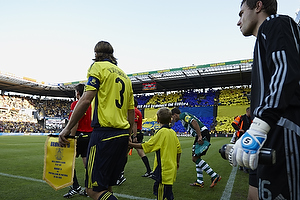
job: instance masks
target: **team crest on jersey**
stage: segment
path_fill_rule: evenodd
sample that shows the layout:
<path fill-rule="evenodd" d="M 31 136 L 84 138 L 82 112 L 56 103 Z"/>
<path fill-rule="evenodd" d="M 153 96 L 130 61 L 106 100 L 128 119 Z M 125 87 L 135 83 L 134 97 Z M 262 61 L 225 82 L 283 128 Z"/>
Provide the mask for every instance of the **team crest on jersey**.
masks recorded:
<path fill-rule="evenodd" d="M 96 78 L 92 78 L 90 82 L 92 85 L 96 85 L 97 83 L 97 82 Z"/>
<path fill-rule="evenodd" d="M 185 117 L 185 121 L 188 122 L 189 122 L 191 118 L 192 117 L 188 115 L 186 116 Z"/>

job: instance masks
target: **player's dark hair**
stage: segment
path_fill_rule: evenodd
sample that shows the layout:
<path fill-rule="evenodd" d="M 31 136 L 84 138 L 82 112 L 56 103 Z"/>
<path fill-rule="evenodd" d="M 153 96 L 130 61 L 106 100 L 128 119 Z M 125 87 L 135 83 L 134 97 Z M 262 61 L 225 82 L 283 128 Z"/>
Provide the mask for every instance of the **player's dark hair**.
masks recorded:
<path fill-rule="evenodd" d="M 104 61 L 108 60 L 112 62 L 113 64 L 117 65 L 117 60 L 113 55 L 114 50 L 110 43 L 105 41 L 101 41 L 96 44 L 94 49 L 95 55 L 95 59 L 93 59 L 95 62 L 100 61 Z"/>
<path fill-rule="evenodd" d="M 134 107 L 137 107 L 138 106 L 138 102 L 135 98 L 134 100 Z"/>
<path fill-rule="evenodd" d="M 79 84 L 75 86 L 75 90 L 79 93 L 80 97 L 81 97 L 84 91 L 84 89 L 85 85 L 83 84 Z"/>
<path fill-rule="evenodd" d="M 169 124 L 171 120 L 172 114 L 170 110 L 171 109 L 169 109 L 165 107 L 161 108 L 160 108 L 157 113 L 158 121 L 162 124 Z"/>
<path fill-rule="evenodd" d="M 277 0 L 242 0 L 241 5 L 242 6 L 245 2 L 247 6 L 252 10 L 256 8 L 256 5 L 258 1 L 261 1 L 263 5 L 263 10 L 265 10 L 265 11 L 268 15 L 272 15 L 277 13 Z"/>
<path fill-rule="evenodd" d="M 172 115 L 176 114 L 180 114 L 182 112 L 179 110 L 180 109 L 176 107 L 171 110 Z"/>

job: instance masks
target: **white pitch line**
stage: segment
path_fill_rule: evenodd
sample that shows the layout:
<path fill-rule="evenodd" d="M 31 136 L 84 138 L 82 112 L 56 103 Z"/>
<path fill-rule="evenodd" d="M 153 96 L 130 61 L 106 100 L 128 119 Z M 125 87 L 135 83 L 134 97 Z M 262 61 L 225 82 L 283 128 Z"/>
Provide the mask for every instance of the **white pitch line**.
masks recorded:
<path fill-rule="evenodd" d="M 3 173 L 0 172 L 0 175 L 8 177 L 10 177 L 14 178 L 27 180 L 32 181 L 46 183 L 46 181 L 38 179 L 30 178 L 31 177 L 26 177 L 14 175 Z"/>
<path fill-rule="evenodd" d="M 151 199 L 147 198 L 137 197 L 129 195 L 123 194 L 113 193 L 115 196 L 129 199 L 138 200 L 157 200 L 155 199 Z"/>
<path fill-rule="evenodd" d="M 224 190 L 221 198 L 219 199 L 222 200 L 226 200 L 230 199 L 233 186 L 238 167 L 233 167 L 229 178 L 227 182 L 226 186 Z"/>
<path fill-rule="evenodd" d="M 0 175 L 3 176 L 14 178 L 27 180 L 37 182 L 46 183 L 46 181 L 38 179 L 27 177 L 14 175 L 3 173 L 0 172 Z M 145 198 L 141 197 L 137 197 L 129 195 L 123 194 L 114 193 L 114 195 L 115 195 L 119 197 L 130 199 L 137 200 L 156 200 L 154 199 Z"/>

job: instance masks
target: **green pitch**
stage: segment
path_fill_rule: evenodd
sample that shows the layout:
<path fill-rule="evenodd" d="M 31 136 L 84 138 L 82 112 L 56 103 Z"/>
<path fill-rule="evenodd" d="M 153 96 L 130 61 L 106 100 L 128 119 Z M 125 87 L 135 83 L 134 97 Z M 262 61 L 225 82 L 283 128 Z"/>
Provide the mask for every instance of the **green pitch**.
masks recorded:
<path fill-rule="evenodd" d="M 0 136 L 0 199 L 11 200 L 15 199 L 34 200 L 49 200 L 64 199 L 63 195 L 68 192 L 69 188 L 66 188 L 56 191 L 42 180 L 43 173 L 44 151 L 44 144 L 47 136 Z M 212 138 L 210 148 L 207 154 L 202 157 L 216 172 L 222 176 L 222 180 L 213 188 L 208 188 L 211 182 L 209 177 L 204 171 L 204 188 L 192 187 L 188 185 L 196 180 L 196 175 L 195 166 L 191 159 L 191 147 L 193 142 L 193 138 L 179 137 L 182 148 L 182 152 L 181 159 L 176 181 L 173 186 L 174 197 L 178 200 L 197 200 L 201 199 L 214 200 L 223 198 L 227 200 L 230 195 L 230 200 L 246 199 L 248 190 L 248 175 L 242 171 L 237 170 L 235 176 L 229 176 L 234 171 L 227 161 L 222 159 L 218 151 L 223 144 L 229 143 L 230 138 Z M 125 176 L 127 180 L 121 185 L 113 187 L 114 192 L 120 200 L 126 200 L 130 199 L 145 200 L 156 199 L 152 193 L 153 179 L 141 177 L 146 171 L 142 161 L 134 149 L 132 155 L 128 157 L 128 162 L 125 169 Z M 77 174 L 80 185 L 84 186 L 84 170 L 81 158 L 76 158 L 76 165 Z M 154 153 L 149 153 L 148 156 L 151 167 L 153 166 Z M 78 195 L 71 199 L 90 199 Z M 230 188 L 230 183 L 234 180 L 234 184 Z M 147 136 L 145 140 L 150 139 Z"/>

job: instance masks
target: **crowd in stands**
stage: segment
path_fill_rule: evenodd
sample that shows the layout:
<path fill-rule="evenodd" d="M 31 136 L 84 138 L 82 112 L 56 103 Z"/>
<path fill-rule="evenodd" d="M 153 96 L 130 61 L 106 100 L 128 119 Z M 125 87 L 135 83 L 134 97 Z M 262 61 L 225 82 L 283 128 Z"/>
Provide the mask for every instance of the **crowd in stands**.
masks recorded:
<path fill-rule="evenodd" d="M 4 121 L 0 121 L 0 132 L 11 133 L 50 133 L 51 131 L 44 129 L 43 125 L 38 124 L 40 123 L 28 122 L 22 122 Z"/>
<path fill-rule="evenodd" d="M 70 106 L 72 102 L 73 101 L 58 99 L 47 100 L 35 99 L 29 99 L 30 103 L 35 107 L 35 109 L 39 111 L 39 115 L 45 117 L 55 117 L 68 118 L 70 110 Z"/>
<path fill-rule="evenodd" d="M 162 104 L 166 104 L 172 102 L 183 103 L 181 107 L 197 107 L 220 106 L 226 106 L 249 105 L 250 103 L 249 98 L 251 89 L 248 87 L 232 87 L 228 88 L 224 88 L 217 90 L 210 89 L 204 92 L 199 90 L 193 90 L 164 93 L 149 95 L 139 95 L 135 96 L 139 103 L 140 104 L 145 104 L 149 105 Z M 228 116 L 215 117 L 213 116 L 204 118 L 200 117 L 199 118 L 203 123 L 203 124 L 207 126 L 211 132 L 218 133 L 231 133 L 234 131 L 231 123 L 234 117 L 229 114 L 228 112 Z M 176 122 L 172 127 L 176 132 L 180 133 L 185 131 L 180 122 Z M 147 121 L 147 130 L 151 129 L 149 125 L 152 119 L 153 118 L 147 119 L 146 118 L 145 125 Z"/>
<path fill-rule="evenodd" d="M 181 92 L 172 92 L 168 94 L 164 93 L 158 93 L 154 95 L 153 96 L 146 104 L 147 105 L 156 105 L 172 103 L 181 101 L 182 100 L 181 97 L 182 97 Z"/>
<path fill-rule="evenodd" d="M 224 89 L 220 90 L 219 101 L 219 105 L 227 105 L 231 106 L 240 105 L 244 105 L 249 104 L 249 98 L 251 90 L 249 87 L 234 87 L 230 88 L 222 88 Z"/>
<path fill-rule="evenodd" d="M 46 117 L 55 117 L 67 119 L 70 111 L 70 105 L 73 100 L 53 99 L 47 99 L 49 100 L 29 97 L 28 96 L 0 95 L 0 132 L 18 132 L 30 132 L 35 133 L 44 132 L 46 133 L 60 130 L 47 130 L 41 121 Z M 164 105 L 170 103 L 178 103 L 179 107 L 199 107 L 224 106 L 249 105 L 250 87 L 232 87 L 230 88 L 223 88 L 220 90 L 215 90 L 211 89 L 204 92 L 200 90 L 191 90 L 174 92 L 162 93 L 143 94 L 135 95 L 139 105 Z M 233 132 L 231 124 L 233 117 L 229 115 L 227 116 L 211 116 L 199 119 L 213 132 Z M 145 128 L 149 131 L 157 127 L 154 118 L 144 119 Z M 173 124 L 173 129 L 180 133 L 185 131 L 180 122 Z M 25 110 L 32 110 L 34 113 L 21 112 Z"/>
<path fill-rule="evenodd" d="M 166 93 L 148 94 L 144 94 L 136 95 L 135 97 L 137 100 L 139 105 L 161 105 L 171 103 L 180 103 L 178 102 L 186 103 L 182 105 L 184 106 L 195 107 L 211 106 L 215 105 L 216 100 L 215 96 L 218 91 L 216 91 L 212 89 L 209 90 L 205 92 L 201 92 L 198 90 L 191 90 L 174 92 Z"/>
<path fill-rule="evenodd" d="M 247 107 L 250 106 L 250 96 L 251 88 L 247 87 L 231 87 L 233 88 L 228 88 L 220 90 L 219 101 L 219 106 L 229 106 L 234 107 L 230 110 L 234 109 L 235 106 L 239 106 L 246 105 Z M 216 118 L 216 123 L 215 132 L 226 133 L 233 133 L 234 129 L 231 124 L 235 116 L 230 115 L 230 113 L 226 114 L 228 115 L 218 116 Z M 242 114 L 244 113 L 239 113 Z"/>
<path fill-rule="evenodd" d="M 0 95 L 0 107 L 3 108 L 21 109 L 34 109 L 34 106 L 28 101 L 27 97 L 17 96 L 4 95 Z"/>
<path fill-rule="evenodd" d="M 146 105 L 146 103 L 154 96 L 150 94 L 151 95 L 140 94 L 142 95 L 136 95 L 135 98 L 137 99 L 138 103 L 138 105 Z"/>
<path fill-rule="evenodd" d="M 187 104 L 191 107 L 199 107 L 212 106 L 214 105 L 216 100 L 215 97 L 217 91 L 211 89 L 206 92 L 201 92 L 193 90 L 187 91 L 183 93 L 182 98 L 184 102 L 189 103 Z"/>
<path fill-rule="evenodd" d="M 70 109 L 71 100 L 51 99 L 46 100 L 36 99 L 27 96 L 11 95 L 0 95 L 0 132 L 11 133 L 50 133 L 59 130 L 50 130 L 45 128 L 43 124 L 44 117 L 51 117 L 68 118 L 69 113 Z"/>

